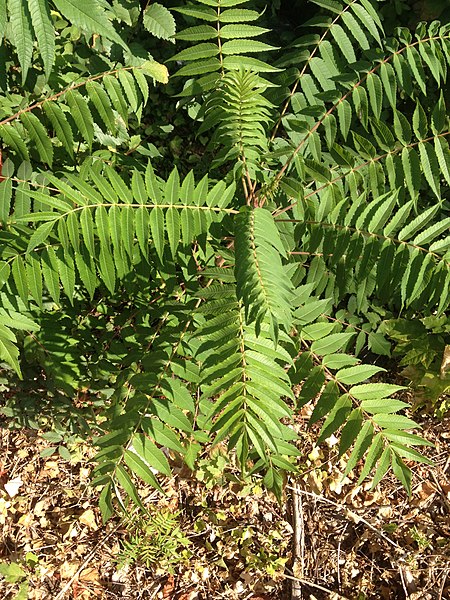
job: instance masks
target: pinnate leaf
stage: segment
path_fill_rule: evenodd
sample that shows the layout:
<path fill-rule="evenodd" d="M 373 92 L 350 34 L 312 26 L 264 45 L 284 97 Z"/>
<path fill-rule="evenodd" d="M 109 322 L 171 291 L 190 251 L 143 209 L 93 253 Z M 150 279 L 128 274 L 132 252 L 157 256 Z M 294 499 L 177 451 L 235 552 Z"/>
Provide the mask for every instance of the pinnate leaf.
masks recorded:
<path fill-rule="evenodd" d="M 127 47 L 121 36 L 117 33 L 101 7 L 101 4 L 95 0 L 55 0 L 55 4 L 58 10 L 63 16 L 71 21 L 75 25 L 93 35 L 95 34 L 103 36 L 117 43 L 126 49 Z"/>
<path fill-rule="evenodd" d="M 143 19 L 144 27 L 153 35 L 158 38 L 174 42 L 173 37 L 176 32 L 175 20 L 170 12 L 167 8 L 156 2 L 151 2 L 144 12 Z"/>

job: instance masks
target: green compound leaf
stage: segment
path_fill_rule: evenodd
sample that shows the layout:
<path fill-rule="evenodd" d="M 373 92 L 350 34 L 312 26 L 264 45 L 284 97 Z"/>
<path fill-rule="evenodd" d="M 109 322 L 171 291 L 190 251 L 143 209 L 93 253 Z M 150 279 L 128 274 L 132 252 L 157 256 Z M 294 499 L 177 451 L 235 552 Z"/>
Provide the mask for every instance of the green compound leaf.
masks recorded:
<path fill-rule="evenodd" d="M 22 71 L 22 84 L 24 84 L 31 64 L 33 48 L 32 23 L 28 5 L 24 0 L 8 0 L 8 11 L 10 16 L 11 30 L 14 45 L 16 49 L 19 61 Z"/>
<path fill-rule="evenodd" d="M 138 92 L 134 78 L 130 72 L 123 69 L 118 71 L 118 78 L 122 86 L 125 93 L 125 99 L 127 100 L 132 111 L 136 113 L 140 104 L 138 96 Z"/>
<path fill-rule="evenodd" d="M 411 482 L 412 474 L 410 468 L 406 466 L 406 465 L 397 453 L 391 451 L 391 462 L 393 473 L 402 484 L 406 490 L 409 495 L 411 492 Z"/>
<path fill-rule="evenodd" d="M 246 312 L 246 319 L 248 323 L 255 321 L 257 334 L 259 332 L 263 319 L 269 315 L 271 322 L 272 337 L 275 342 L 278 338 L 278 329 L 281 324 L 287 331 L 292 321 L 292 285 L 285 275 L 281 260 L 285 253 L 275 222 L 269 212 L 263 209 L 244 210 L 236 217 L 236 263 L 235 270 L 238 297 L 243 299 Z"/>
<path fill-rule="evenodd" d="M 54 221 L 50 221 L 44 223 L 40 225 L 32 235 L 29 240 L 27 248 L 27 253 L 29 253 L 46 240 L 50 234 L 53 229 L 55 223 Z"/>
<path fill-rule="evenodd" d="M 65 97 L 70 107 L 73 119 L 80 132 L 91 148 L 94 135 L 93 118 L 85 99 L 78 91 L 70 90 L 66 93 Z"/>
<path fill-rule="evenodd" d="M 314 341 L 310 349 L 315 353 L 320 356 L 324 356 L 328 354 L 333 354 L 344 347 L 348 343 L 352 337 L 354 337 L 355 333 L 335 333 L 327 336 L 319 340 Z"/>
<path fill-rule="evenodd" d="M 47 0 L 28 0 L 28 6 L 34 30 L 39 46 L 39 50 L 43 60 L 46 77 L 49 77 L 55 61 L 55 33 Z"/>
<path fill-rule="evenodd" d="M 0 327 L 0 360 L 4 361 L 14 369 L 21 379 L 22 378 L 20 366 L 19 361 L 19 350 L 15 343 L 16 340 L 14 334 L 8 329 L 2 325 Z"/>
<path fill-rule="evenodd" d="M 0 40 L 3 40 L 3 38 L 5 34 L 7 22 L 7 15 L 8 17 L 7 8 L 7 0 L 0 0 Z"/>
<path fill-rule="evenodd" d="M 144 27 L 152 34 L 158 38 L 166 40 L 175 41 L 173 38 L 176 32 L 176 26 L 174 18 L 168 9 L 160 4 L 152 2 L 146 9 L 144 12 L 143 19 Z"/>
<path fill-rule="evenodd" d="M 140 457 L 135 451 L 125 450 L 124 457 L 124 461 L 134 474 L 135 474 L 146 483 L 157 489 L 163 494 L 163 491 L 156 478 L 150 469 L 150 466 L 143 460 Z"/>
<path fill-rule="evenodd" d="M 342 369 L 338 371 L 335 375 L 337 380 L 342 383 L 348 385 L 353 385 L 362 382 L 376 374 L 380 372 L 385 371 L 385 369 L 379 367 L 367 365 L 358 365 L 356 366 Z"/>
<path fill-rule="evenodd" d="M 34 141 L 41 160 L 51 166 L 53 161 L 53 147 L 45 129 L 38 117 L 29 111 L 21 114 L 20 118 L 26 129 L 31 139 Z"/>
<path fill-rule="evenodd" d="M 363 384 L 352 387 L 348 392 L 355 398 L 362 401 L 382 398 L 386 398 L 392 394 L 404 389 L 404 387 L 385 383 L 374 383 L 370 384 Z"/>
<path fill-rule="evenodd" d="M 355 441 L 354 447 L 348 461 L 344 473 L 345 477 L 356 465 L 360 459 L 361 459 L 372 443 L 374 430 L 372 423 L 370 421 L 366 421 L 360 429 Z"/>
<path fill-rule="evenodd" d="M 20 157 L 24 160 L 29 160 L 29 155 L 27 147 L 23 139 L 13 124 L 7 124 L 5 125 L 0 125 L 0 136 L 7 146 L 8 146 L 18 153 Z"/>
<path fill-rule="evenodd" d="M 12 182 L 10 178 L 1 182 L 0 183 L 0 223 L 6 223 L 9 218 L 10 213 L 11 209 L 12 191 Z"/>
<path fill-rule="evenodd" d="M 92 35 L 97 34 L 105 37 L 113 41 L 127 49 L 127 46 L 120 35 L 116 31 L 106 16 L 100 4 L 97 0 L 55 0 L 55 4 L 59 12 L 76 26 Z"/>
<path fill-rule="evenodd" d="M 113 133 L 116 131 L 117 127 L 116 120 L 112 109 L 110 100 L 108 95 L 102 86 L 97 81 L 87 81 L 86 88 L 87 92 L 92 103 L 94 105 L 107 129 Z"/>
<path fill-rule="evenodd" d="M 43 104 L 44 111 L 55 131 L 57 137 L 61 142 L 71 157 L 73 158 L 74 142 L 72 129 L 62 109 L 54 102 L 48 101 Z"/>

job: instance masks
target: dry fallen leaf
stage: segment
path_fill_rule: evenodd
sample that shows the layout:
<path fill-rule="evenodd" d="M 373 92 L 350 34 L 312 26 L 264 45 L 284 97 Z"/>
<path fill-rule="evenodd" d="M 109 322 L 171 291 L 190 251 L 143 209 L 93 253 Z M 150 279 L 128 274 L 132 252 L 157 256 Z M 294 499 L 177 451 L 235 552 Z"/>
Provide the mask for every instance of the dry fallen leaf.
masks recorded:
<path fill-rule="evenodd" d="M 11 498 L 17 495 L 19 491 L 23 484 L 23 481 L 19 478 L 15 478 L 11 480 L 4 484 L 4 488 L 5 490 Z"/>
<path fill-rule="evenodd" d="M 3 498 L 0 498 L 0 524 L 3 525 L 6 523 L 6 518 L 8 514 L 8 509 L 10 509 L 11 505 L 11 503 Z"/>
<path fill-rule="evenodd" d="M 193 591 L 190 592 L 181 594 L 182 595 L 177 596 L 177 600 L 195 600 L 199 597 L 197 592 Z"/>
<path fill-rule="evenodd" d="M 162 592 L 162 596 L 163 600 L 171 600 L 173 596 L 173 593 L 175 588 L 174 583 L 174 579 L 173 575 L 169 575 L 169 576 L 163 588 Z"/>
<path fill-rule="evenodd" d="M 90 529 L 93 531 L 97 530 L 98 526 L 96 520 L 94 512 L 92 509 L 88 509 L 83 512 L 78 519 L 81 524 L 85 525 Z"/>
<path fill-rule="evenodd" d="M 19 518 L 18 523 L 28 529 L 32 524 L 34 521 L 34 517 L 32 513 L 28 512 L 24 514 Z"/>
<path fill-rule="evenodd" d="M 33 510 L 34 514 L 38 517 L 44 516 L 49 505 L 48 499 L 44 499 L 37 502 Z"/>
<path fill-rule="evenodd" d="M 413 505 L 417 505 L 421 506 L 429 500 L 430 496 L 434 496 L 436 492 L 436 488 L 432 483 L 427 481 L 422 481 L 418 486 L 415 491 L 416 491 L 419 497 L 418 501 L 413 502 Z"/>
<path fill-rule="evenodd" d="M 81 564 L 77 561 L 66 561 L 61 565 L 59 570 L 60 576 L 62 580 L 67 579 L 71 579 L 76 573 L 80 565 Z"/>
<path fill-rule="evenodd" d="M 82 571 L 81 572 L 79 578 L 83 581 L 96 582 L 100 582 L 101 579 L 99 571 L 95 568 L 88 567 Z"/>

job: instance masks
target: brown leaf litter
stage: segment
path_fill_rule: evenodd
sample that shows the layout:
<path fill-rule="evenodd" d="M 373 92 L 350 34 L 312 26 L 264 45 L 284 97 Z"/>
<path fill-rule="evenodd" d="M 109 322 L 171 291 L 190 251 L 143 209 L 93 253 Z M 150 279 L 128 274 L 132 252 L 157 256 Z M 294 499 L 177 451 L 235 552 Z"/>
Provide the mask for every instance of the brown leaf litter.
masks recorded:
<path fill-rule="evenodd" d="M 0 430 L 0 564 L 17 563 L 27 576 L 12 582 L 0 577 L 0 599 L 15 600 L 21 584 L 29 586 L 25 597 L 34 600 L 145 599 L 172 600 L 264 600 L 381 599 L 435 600 L 450 599 L 450 420 L 434 421 L 428 418 L 422 434 L 437 446 L 427 451 L 436 466 L 414 465 L 414 484 L 410 500 L 397 481 L 389 477 L 373 492 L 368 484 L 357 486 L 357 469 L 342 480 L 343 462 L 338 460 L 333 440 L 319 449 L 312 448 L 313 433 L 301 434 L 303 455 L 302 476 L 288 481 L 282 506 L 255 481 L 241 482 L 234 471 L 217 453 L 213 456 L 216 470 L 211 472 L 207 459 L 195 474 L 181 468 L 175 477 L 164 482 L 165 497 L 146 487 L 139 492 L 151 515 L 164 515 L 172 533 L 161 535 L 155 547 L 155 528 L 147 541 L 141 530 L 139 545 L 144 544 L 137 553 L 123 522 L 116 518 L 102 526 L 97 492 L 88 485 L 93 451 L 87 446 L 77 453 L 78 459 L 70 462 L 55 454 L 43 459 L 39 453 L 50 445 L 31 430 Z M 124 550 L 126 541 L 131 542 L 128 551 Z"/>

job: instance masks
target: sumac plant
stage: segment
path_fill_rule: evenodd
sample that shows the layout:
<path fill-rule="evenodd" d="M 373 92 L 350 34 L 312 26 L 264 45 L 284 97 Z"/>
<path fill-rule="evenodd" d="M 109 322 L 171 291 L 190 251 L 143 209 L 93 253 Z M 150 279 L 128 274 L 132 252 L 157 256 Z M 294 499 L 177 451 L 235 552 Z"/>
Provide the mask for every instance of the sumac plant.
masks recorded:
<path fill-rule="evenodd" d="M 101 487 L 101 506 L 106 519 L 118 504 L 141 503 L 136 487 L 139 479 L 159 488 L 158 475 L 170 476 L 173 462 L 193 468 L 207 445 L 221 444 L 244 473 L 260 473 L 266 486 L 280 495 L 285 473 L 296 471 L 301 463 L 292 421 L 301 407 L 310 402 L 309 424 L 321 423 L 317 443 L 339 434 L 339 455 L 345 457 L 347 474 L 358 465 L 361 481 L 370 476 L 375 486 L 389 470 L 409 489 L 412 461 L 428 462 L 416 448 L 427 443 L 412 431 L 417 424 L 403 413 L 408 405 L 397 396 L 402 387 L 385 382 L 378 356 L 389 357 L 391 348 L 380 327 L 386 318 L 414 319 L 445 315 L 450 299 L 450 170 L 447 72 L 450 64 L 450 23 L 420 23 L 414 32 L 401 27 L 386 38 L 376 0 L 310 0 L 310 20 L 289 32 L 276 30 L 277 5 L 266 8 L 261 0 L 178 0 L 141 5 L 135 0 L 8 0 L 0 5 L 0 32 L 3 36 L 0 88 L 0 136 L 4 150 L 0 194 L 0 359 L 19 375 L 34 359 L 45 370 L 47 384 L 66 393 L 99 393 L 102 412 L 96 426 L 97 462 L 93 483 Z M 183 141 L 177 156 L 164 153 L 164 135 L 169 139 L 178 129 Z"/>

